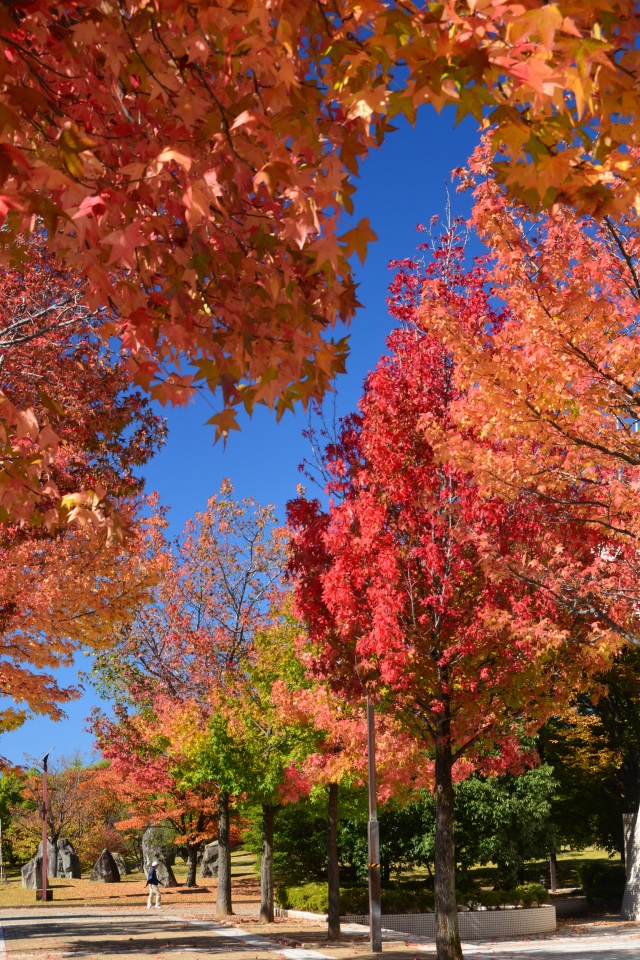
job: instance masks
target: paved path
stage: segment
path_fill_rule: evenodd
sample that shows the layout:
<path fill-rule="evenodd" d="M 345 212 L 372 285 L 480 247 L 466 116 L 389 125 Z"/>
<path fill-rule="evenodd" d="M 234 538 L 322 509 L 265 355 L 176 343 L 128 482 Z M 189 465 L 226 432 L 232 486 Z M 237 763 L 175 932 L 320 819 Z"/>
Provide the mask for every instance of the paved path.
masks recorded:
<path fill-rule="evenodd" d="M 47 908 L 46 912 L 2 910 L 0 918 L 3 936 L 4 950 L 0 945 L 0 960 L 58 960 L 62 958 L 86 957 L 101 960 L 126 957 L 130 960 L 146 960 L 150 957 L 169 957 L 173 960 L 192 960 L 196 957 L 224 956 L 239 960 L 274 960 L 276 954 L 289 960 L 323 960 L 330 955 L 308 950 L 282 947 L 257 934 L 210 920 L 157 911 L 108 911 L 94 908 L 57 910 Z"/>
<path fill-rule="evenodd" d="M 499 960 L 633 960 L 640 959 L 640 925 L 631 923 L 610 923 L 600 924 L 595 921 L 578 923 L 573 926 L 560 927 L 556 934 L 548 934 L 538 938 L 463 944 L 464 960 L 488 960 L 495 957 Z M 420 949 L 429 952 L 433 950 L 433 945 L 423 944 Z"/>
<path fill-rule="evenodd" d="M 172 960 L 225 960 L 370 960 L 368 941 L 361 936 L 346 937 L 338 944 L 327 944 L 319 925 L 284 924 L 269 928 L 270 939 L 264 936 L 265 928 L 254 931 L 242 927 L 243 918 L 238 918 L 239 927 L 219 922 L 196 907 L 184 911 L 126 910 L 95 908 L 43 907 L 37 909 L 0 911 L 0 960 L 61 960 L 65 958 L 87 958 L 95 960 L 147 960 L 151 957 Z M 464 943 L 463 948 L 465 960 L 627 960 L 640 960 L 640 924 L 591 922 L 562 927 L 557 934 L 529 940 Z M 435 957 L 434 943 L 404 935 L 385 937 L 384 960 L 426 960 Z"/>

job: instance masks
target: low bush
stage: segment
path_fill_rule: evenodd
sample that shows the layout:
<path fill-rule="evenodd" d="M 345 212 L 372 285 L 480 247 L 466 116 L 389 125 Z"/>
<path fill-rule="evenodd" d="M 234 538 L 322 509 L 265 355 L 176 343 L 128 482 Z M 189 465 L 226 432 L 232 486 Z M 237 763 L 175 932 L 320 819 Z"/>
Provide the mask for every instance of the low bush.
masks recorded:
<path fill-rule="evenodd" d="M 509 891 L 478 890 L 456 891 L 456 898 L 459 905 L 479 905 L 494 909 L 507 904 L 529 906 L 549 901 L 549 892 L 539 884 L 526 884 Z M 427 883 L 417 881 L 395 885 L 382 891 L 382 914 L 403 914 L 428 912 L 434 910 L 434 895 Z M 276 901 L 282 908 L 324 913 L 328 911 L 328 889 L 325 883 L 312 883 L 296 887 L 278 886 L 276 893 Z M 369 907 L 367 887 L 353 885 L 340 889 L 341 915 L 358 915 L 367 914 Z"/>
<path fill-rule="evenodd" d="M 578 868 L 578 872 L 584 892 L 588 900 L 592 904 L 619 909 L 624 894 L 625 882 L 625 867 L 619 863 L 608 863 L 606 861 L 582 863 Z"/>
<path fill-rule="evenodd" d="M 532 906 L 535 904 L 548 903 L 550 899 L 549 891 L 540 884 L 532 883 L 518 886 L 512 891 L 506 891 L 511 894 L 512 899 L 504 902 L 519 903 L 524 907 Z"/>

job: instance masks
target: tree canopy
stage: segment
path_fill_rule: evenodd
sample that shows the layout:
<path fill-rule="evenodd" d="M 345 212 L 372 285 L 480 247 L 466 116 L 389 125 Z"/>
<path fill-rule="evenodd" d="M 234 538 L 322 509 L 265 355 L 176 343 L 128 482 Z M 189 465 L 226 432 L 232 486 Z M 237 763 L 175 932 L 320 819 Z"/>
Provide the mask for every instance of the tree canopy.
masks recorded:
<path fill-rule="evenodd" d="M 103 330 L 121 337 L 130 375 L 158 398 L 182 403 L 199 382 L 219 392 L 222 408 L 212 419 L 221 435 L 237 426 L 233 407 L 263 402 L 282 411 L 323 392 L 344 363 L 345 342 L 325 336 L 338 321 L 349 321 L 357 305 L 349 256 L 363 256 L 374 235 L 366 218 L 340 236 L 340 215 L 353 209 L 354 177 L 363 158 L 388 135 L 398 114 L 413 120 L 422 104 L 455 105 L 459 118 L 469 114 L 496 127 L 494 168 L 507 189 L 534 207 L 562 201 L 599 216 L 638 206 L 638 172 L 626 148 L 637 134 L 637 10 L 631 0 L 579 4 L 569 0 L 501 4 L 452 0 L 446 4 L 368 0 L 303 4 L 289 0 L 238 7 L 214 0 L 196 5 L 174 0 L 162 4 L 71 1 L 62 8 L 35 0 L 5 3 L 0 13 L 1 67 L 0 212 L 6 224 L 0 241 L 7 253 L 17 232 L 45 223 L 49 248 L 89 283 L 85 295 L 91 308 L 110 304 L 116 313 Z"/>

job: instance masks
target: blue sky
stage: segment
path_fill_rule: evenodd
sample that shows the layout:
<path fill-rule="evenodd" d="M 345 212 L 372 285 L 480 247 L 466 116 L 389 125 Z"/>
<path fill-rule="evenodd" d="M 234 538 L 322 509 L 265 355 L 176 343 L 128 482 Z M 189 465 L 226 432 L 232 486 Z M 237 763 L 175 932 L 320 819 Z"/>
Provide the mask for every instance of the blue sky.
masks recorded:
<path fill-rule="evenodd" d="M 390 279 L 389 260 L 412 256 L 419 241 L 416 224 L 427 223 L 432 215 L 444 213 L 451 170 L 463 163 L 479 139 L 472 119 L 455 128 L 451 109 L 436 117 L 433 111 L 422 112 L 414 129 L 406 123 L 363 163 L 355 201 L 355 221 L 367 215 L 380 240 L 370 246 L 365 267 L 355 264 L 362 306 L 350 330 L 351 354 L 346 373 L 337 383 L 339 413 L 345 414 L 356 407 L 364 378 L 385 349 L 385 339 L 393 325 L 386 308 L 386 290 Z M 217 490 L 223 477 L 231 478 L 238 498 L 251 496 L 263 503 L 272 503 L 281 517 L 301 478 L 297 466 L 308 453 L 308 445 L 301 435 L 307 421 L 302 411 L 285 417 L 278 425 L 271 413 L 260 408 L 251 419 L 242 420 L 242 433 L 232 434 L 226 447 L 213 444 L 213 430 L 204 423 L 213 413 L 211 402 L 200 399 L 186 409 L 163 411 L 169 423 L 168 442 L 145 470 L 148 491 L 157 490 L 163 503 L 169 506 L 172 530 L 177 534 L 191 514 L 204 508 L 208 497 Z M 97 700 L 90 690 L 67 708 L 68 719 L 55 723 L 39 717 L 26 722 L 22 728 L 1 737 L 0 754 L 15 763 L 25 763 L 25 755 L 40 756 L 55 743 L 55 755 L 91 752 L 91 737 L 85 730 L 85 719 Z M 452 194 L 454 215 L 468 214 L 469 198 Z M 60 672 L 64 682 L 75 683 L 76 670 Z M 86 669 L 83 657 L 78 663 Z"/>

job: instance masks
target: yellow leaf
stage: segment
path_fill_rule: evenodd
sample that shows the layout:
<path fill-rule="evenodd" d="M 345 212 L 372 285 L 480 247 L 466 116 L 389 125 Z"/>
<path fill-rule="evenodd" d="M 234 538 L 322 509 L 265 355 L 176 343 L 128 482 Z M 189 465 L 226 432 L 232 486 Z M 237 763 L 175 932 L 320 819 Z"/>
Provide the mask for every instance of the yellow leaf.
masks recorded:
<path fill-rule="evenodd" d="M 89 150 L 98 145 L 98 143 L 83 133 L 75 122 L 67 121 L 62 128 L 58 140 L 58 154 L 63 164 L 72 176 L 81 177 L 84 173 L 84 165 L 80 156 L 82 152 Z"/>
<path fill-rule="evenodd" d="M 165 148 L 158 156 L 157 160 L 161 163 L 167 163 L 174 161 L 187 172 L 190 170 L 192 163 L 192 158 L 176 149 L 170 148 Z"/>

